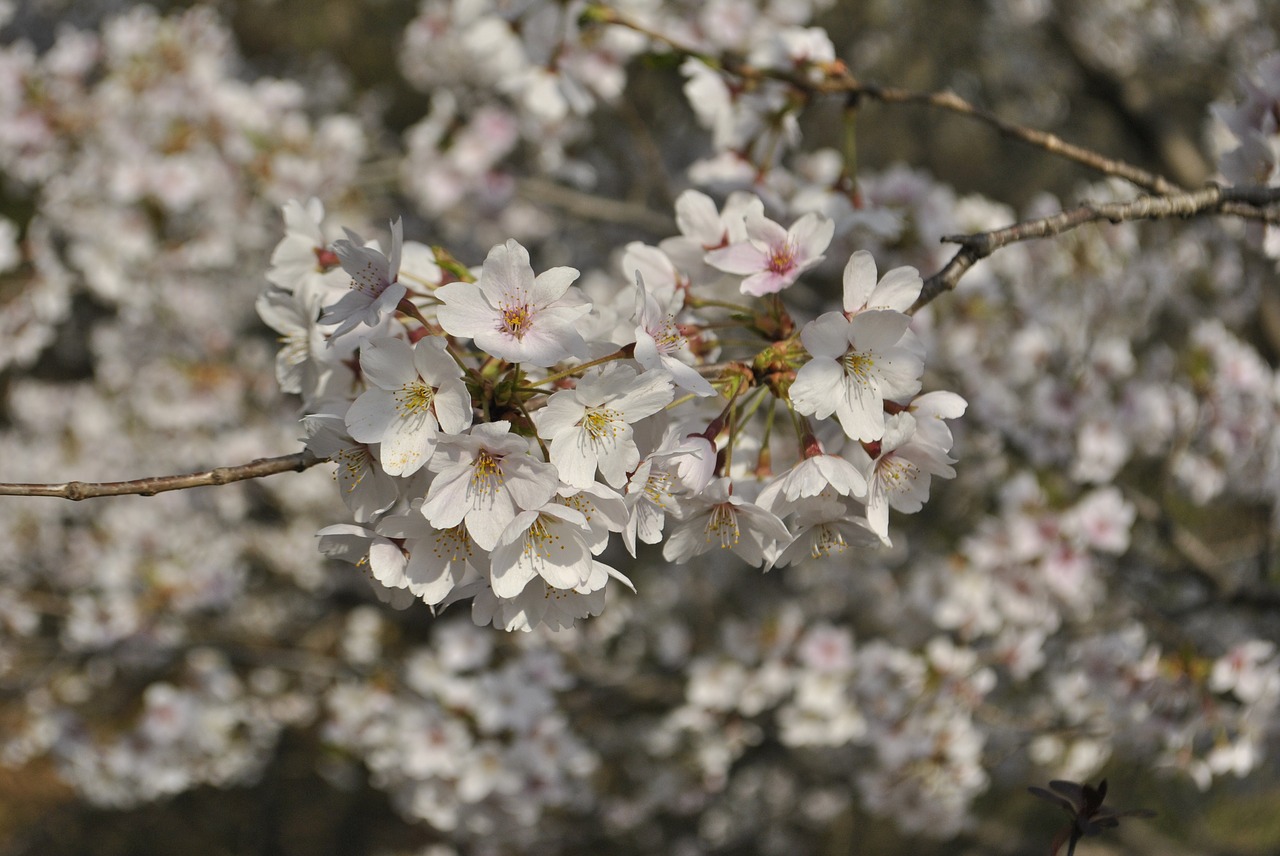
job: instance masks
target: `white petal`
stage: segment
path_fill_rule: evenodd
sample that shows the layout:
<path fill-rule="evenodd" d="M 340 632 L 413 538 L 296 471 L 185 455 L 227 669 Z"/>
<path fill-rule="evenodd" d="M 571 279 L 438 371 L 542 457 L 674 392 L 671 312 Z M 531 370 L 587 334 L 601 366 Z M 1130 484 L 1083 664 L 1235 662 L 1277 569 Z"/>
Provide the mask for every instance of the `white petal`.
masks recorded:
<path fill-rule="evenodd" d="M 843 272 L 843 299 L 842 303 L 844 311 L 851 314 L 863 309 L 867 304 L 876 285 L 877 270 L 873 256 L 865 250 L 859 250 L 851 256 Z"/>
<path fill-rule="evenodd" d="M 906 312 L 919 296 L 923 286 L 923 281 L 918 271 L 914 268 L 905 266 L 889 270 L 875 289 L 874 304 L 867 308 L 883 308 Z"/>

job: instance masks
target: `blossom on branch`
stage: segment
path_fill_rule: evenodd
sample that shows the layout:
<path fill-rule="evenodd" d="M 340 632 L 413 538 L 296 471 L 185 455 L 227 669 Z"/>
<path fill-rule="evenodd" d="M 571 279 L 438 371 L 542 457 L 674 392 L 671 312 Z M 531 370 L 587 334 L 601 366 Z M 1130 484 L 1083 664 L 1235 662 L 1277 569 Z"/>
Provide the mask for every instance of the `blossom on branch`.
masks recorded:
<path fill-rule="evenodd" d="M 353 402 L 346 415 L 346 422 L 353 438 L 360 442 L 380 444 L 380 460 L 387 474 L 408 477 L 422 467 L 434 452 L 438 433 L 457 434 L 465 430 L 472 422 L 471 398 L 461 380 L 463 370 L 445 353 L 446 343 L 439 338 L 425 338 L 412 345 L 398 339 L 382 338 L 369 341 L 361 348 L 360 365 L 369 388 Z"/>
<path fill-rule="evenodd" d="M 800 274 L 821 262 L 834 233 L 834 221 L 814 213 L 805 214 L 788 229 L 758 213 L 750 212 L 745 218 L 746 239 L 708 253 L 706 259 L 708 264 L 725 272 L 745 277 L 740 286 L 742 293 L 757 297 L 781 291 L 794 283 Z"/>
<path fill-rule="evenodd" d="M 850 318 L 841 312 L 828 312 L 806 325 L 801 332 L 801 341 L 813 358 L 799 369 L 789 393 L 796 412 L 824 420 L 834 413 L 849 438 L 865 442 L 878 440 L 884 434 L 884 402 L 912 396 L 920 390 L 923 367 L 923 351 L 908 330 L 909 316 L 893 310 L 867 310 Z"/>
<path fill-rule="evenodd" d="M 455 282 L 439 288 L 434 294 L 441 304 L 436 314 L 440 325 L 451 335 L 473 339 L 477 347 L 489 354 L 509 362 L 548 367 L 568 358 L 585 356 L 585 344 L 574 323 L 590 311 L 590 304 L 569 289 L 578 276 L 578 271 L 568 267 L 556 267 L 535 276 L 531 267 L 528 251 L 513 239 L 492 248 L 485 261 L 477 283 Z"/>
<path fill-rule="evenodd" d="M 377 247 L 366 246 L 362 237 L 347 229 L 347 238 L 334 242 L 334 250 L 343 268 L 351 278 L 351 290 L 336 303 L 327 307 L 321 318 L 321 323 L 338 325 L 331 335 L 331 340 L 339 338 L 363 324 L 371 328 L 393 312 L 407 293 L 406 287 L 398 282 L 403 239 L 402 221 L 398 218 L 392 225 L 392 242 L 390 254 L 385 256 Z"/>

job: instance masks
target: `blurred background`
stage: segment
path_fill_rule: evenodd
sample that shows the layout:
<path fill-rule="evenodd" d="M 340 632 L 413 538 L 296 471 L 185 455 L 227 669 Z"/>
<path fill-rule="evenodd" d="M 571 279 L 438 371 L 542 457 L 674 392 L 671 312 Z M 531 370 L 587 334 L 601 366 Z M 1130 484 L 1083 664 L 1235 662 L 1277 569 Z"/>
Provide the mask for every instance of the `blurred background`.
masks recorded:
<path fill-rule="evenodd" d="M 235 486 L 86 502 L 0 497 L 0 854 L 691 853 L 1043 853 L 1065 817 L 1024 792 L 1064 770 L 1109 780 L 1116 805 L 1160 812 L 1081 845 L 1080 853 L 1267 854 L 1280 850 L 1280 781 L 1265 751 L 1276 748 L 1275 649 L 1252 648 L 1260 690 L 1211 683 L 1213 668 L 1240 645 L 1280 638 L 1277 535 L 1280 290 L 1262 239 L 1234 223 L 1102 228 L 1018 255 L 941 300 L 923 322 L 936 388 L 957 389 L 974 405 L 957 445 L 960 472 L 887 554 L 762 575 L 725 561 L 669 569 L 652 550 L 630 572 L 641 593 L 571 632 L 512 636 L 471 626 L 466 608 L 392 610 L 350 566 L 325 563 L 314 547 L 317 528 L 348 519 L 326 467 Z M 467 4 L 268 0 L 193 5 L 36 1 L 0 4 L 0 481 L 126 480 L 297 452 L 298 400 L 279 391 L 275 335 L 255 312 L 287 199 L 321 198 L 330 241 L 346 226 L 386 241 L 388 219 L 403 215 L 406 235 L 477 264 L 489 246 L 513 235 L 531 246 L 537 269 L 571 263 L 602 288 L 618 281 L 618 249 L 676 234 L 672 205 L 713 143 L 684 96 L 678 64 L 663 56 L 625 60 L 621 94 L 561 119 L 504 94 L 510 113 L 486 115 L 467 97 L 489 85 L 490 70 L 447 38 Z M 962 0 L 950 1 L 800 3 L 857 77 L 919 90 L 950 89 L 995 113 L 1196 187 L 1216 175 L 1229 138 L 1208 107 L 1242 100 L 1242 81 L 1275 46 L 1280 7 L 1260 0 Z M 893 228 L 860 224 L 846 247 L 874 245 L 883 270 L 909 262 L 928 277 L 950 256 L 936 239 L 1116 192 L 1079 167 L 1001 137 L 979 122 L 922 108 L 868 103 L 857 112 L 857 171 L 871 211 L 892 212 Z M 1044 532 L 1094 488 L 1116 483 L 1139 515 L 1126 555 L 1097 557 L 1075 596 L 1058 591 L 1028 637 L 1049 664 L 1020 675 L 1002 644 L 925 614 L 972 560 L 964 540 L 1036 519 Z M 871 781 L 890 766 L 871 739 L 797 746 L 763 701 L 755 713 L 705 698 L 767 681 L 768 663 L 803 664 L 817 627 L 886 659 L 884 698 L 910 684 L 921 699 L 971 695 L 956 731 L 929 736 L 917 765 L 884 773 L 925 785 Z M 1187 458 L 1201 434 L 1152 442 L 1103 477 L 1071 475 L 1088 407 L 1049 407 L 1064 395 L 1089 400 L 1098 349 L 1130 328 L 1142 380 L 1187 392 L 1164 403 L 1175 422 L 1214 401 L 1239 454 Z M 1040 401 L 1043 424 L 1017 428 L 1021 412 L 974 387 L 1026 326 L 1050 318 L 1083 328 L 1078 354 L 1018 343 L 1064 385 Z M 846 146 L 845 105 L 817 99 L 800 118 L 803 151 Z M 714 35 L 763 3 L 665 4 Z M 576 15 L 576 3 L 475 3 L 476 16 Z M 840 292 L 835 251 L 797 300 L 811 312 Z M 952 674 L 930 642 L 940 633 L 976 659 Z M 1105 662 L 1091 694 L 1049 679 Z M 1217 375 L 1235 366 L 1260 392 L 1228 399 Z M 1116 378 L 1100 395 L 1124 413 L 1145 411 Z M 1043 494 L 1020 499 L 1015 475 L 1035 471 Z M 967 739 L 977 746 L 964 763 L 943 756 Z M 1230 334 L 1195 332 L 1205 317 L 1217 317 Z M 796 157 L 794 187 L 819 168 Z M 1122 434 L 1159 433 L 1136 416 Z M 1033 397 L 1011 380 L 1009 399 Z"/>

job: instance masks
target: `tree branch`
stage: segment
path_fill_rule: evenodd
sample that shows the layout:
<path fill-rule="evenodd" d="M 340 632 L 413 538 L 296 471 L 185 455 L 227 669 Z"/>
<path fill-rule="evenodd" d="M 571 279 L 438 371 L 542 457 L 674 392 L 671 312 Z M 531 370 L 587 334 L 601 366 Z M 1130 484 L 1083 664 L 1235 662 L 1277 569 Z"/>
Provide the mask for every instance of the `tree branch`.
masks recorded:
<path fill-rule="evenodd" d="M 927 279 L 916 303 L 909 311 L 913 313 L 956 286 L 962 275 L 977 262 L 1001 248 L 1018 242 L 1060 235 L 1086 223 L 1104 221 L 1115 223 L 1208 215 L 1227 215 L 1259 220 L 1269 224 L 1280 224 L 1280 188 L 1253 186 L 1222 187 L 1214 185 L 1194 191 L 1181 191 L 1166 195 L 1140 197 L 1131 201 L 1101 204 L 1088 203 L 1048 217 L 1017 223 L 1001 229 L 969 235 L 944 236 L 942 242 L 960 244 L 961 248 L 943 268 Z"/>
<path fill-rule="evenodd" d="M 1004 135 L 1109 176 L 1120 178 L 1153 193 L 1169 196 L 1184 189 L 1163 177 L 1123 161 L 1065 141 L 1051 133 L 1013 123 L 974 105 L 951 91 L 929 92 L 882 86 L 857 80 L 840 61 L 818 65 L 824 76 L 818 79 L 806 76 L 806 72 L 756 68 L 735 55 L 711 56 L 646 27 L 607 7 L 593 5 L 591 14 L 596 21 L 625 27 L 643 35 L 682 56 L 696 58 L 709 66 L 747 81 L 778 80 L 806 94 L 844 94 L 852 105 L 865 98 L 888 104 L 922 104 L 973 118 L 986 123 Z"/>
<path fill-rule="evenodd" d="M 257 459 L 245 464 L 219 468 L 188 474 L 149 477 L 128 481 L 96 483 L 75 481 L 58 484 L 32 484 L 0 483 L 0 495 L 58 497 L 74 501 L 105 496 L 135 495 L 150 496 L 163 492 L 202 486 L 217 485 L 264 477 L 288 471 L 301 472 L 329 459 L 318 457 L 308 450 L 280 457 Z"/>
<path fill-rule="evenodd" d="M 538 204 L 555 207 L 567 214 L 585 220 L 611 223 L 639 228 L 656 235 L 669 234 L 675 227 L 674 217 L 654 211 L 640 204 L 616 200 L 581 192 L 554 182 L 538 178 L 522 178 L 517 181 L 518 190 L 523 197 Z"/>

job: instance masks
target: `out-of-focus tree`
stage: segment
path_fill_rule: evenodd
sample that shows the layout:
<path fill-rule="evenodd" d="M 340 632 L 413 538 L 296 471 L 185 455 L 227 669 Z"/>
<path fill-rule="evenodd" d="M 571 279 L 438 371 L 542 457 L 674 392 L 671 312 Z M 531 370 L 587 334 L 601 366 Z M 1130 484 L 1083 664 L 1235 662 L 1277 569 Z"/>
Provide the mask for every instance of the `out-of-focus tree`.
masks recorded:
<path fill-rule="evenodd" d="M 0 573 L 0 826 L 9 852 L 140 851 L 132 822 L 193 853 L 223 845 L 294 852 L 837 852 L 1044 846 L 999 799 L 1037 780 L 1091 779 L 1101 769 L 1170 800 L 1236 776 L 1263 790 L 1280 716 L 1276 552 L 1280 522 L 1280 240 L 1280 71 L 1272 10 L 1251 0 L 1112 0 L 930 4 L 644 0 L 605 3 L 436 0 L 371 9 L 281 1 L 214 8 L 101 10 L 54 29 L 37 8 L 0 3 L 0 490 L 5 550 Z M 1152 827 L 1192 840 L 1186 813 L 1164 804 Z"/>

